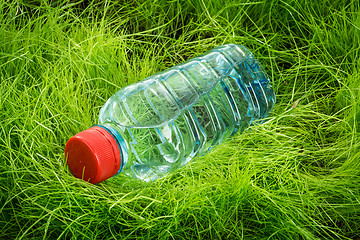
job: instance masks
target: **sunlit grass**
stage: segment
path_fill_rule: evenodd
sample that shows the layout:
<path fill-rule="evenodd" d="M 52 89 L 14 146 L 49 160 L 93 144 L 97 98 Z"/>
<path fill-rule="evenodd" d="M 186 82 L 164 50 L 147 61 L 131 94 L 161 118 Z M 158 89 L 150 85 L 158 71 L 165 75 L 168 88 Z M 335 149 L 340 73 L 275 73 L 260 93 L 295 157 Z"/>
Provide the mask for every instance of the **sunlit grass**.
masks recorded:
<path fill-rule="evenodd" d="M 359 63 L 360 30 L 359 3 L 355 1 L 268 1 L 264 2 L 212 1 L 142 1 L 119 3 L 112 1 L 74 2 L 64 0 L 54 4 L 37 1 L 2 1 L 0 5 L 0 238 L 47 239 L 244 239 L 360 239 L 360 157 L 359 153 L 360 83 Z M 253 127 L 212 150 L 209 154 L 195 159 L 188 165 L 153 183 L 145 183 L 129 179 L 120 175 L 95 186 L 74 178 L 68 171 L 63 154 L 66 141 L 73 135 L 96 123 L 99 109 L 116 90 L 225 43 L 239 43 L 249 48 L 266 68 L 277 95 L 277 103 L 270 117 L 261 125 Z"/>

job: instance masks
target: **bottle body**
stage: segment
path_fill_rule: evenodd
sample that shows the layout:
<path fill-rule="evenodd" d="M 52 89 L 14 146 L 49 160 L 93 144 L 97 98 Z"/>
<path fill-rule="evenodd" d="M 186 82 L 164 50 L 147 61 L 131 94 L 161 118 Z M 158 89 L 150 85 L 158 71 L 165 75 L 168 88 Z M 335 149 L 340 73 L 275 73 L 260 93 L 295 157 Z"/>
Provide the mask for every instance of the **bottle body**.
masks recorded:
<path fill-rule="evenodd" d="M 275 103 L 275 96 L 268 77 L 259 62 L 255 59 L 250 51 L 241 45 L 227 44 L 216 48 L 202 55 L 121 89 L 109 99 L 100 111 L 98 124 L 111 131 L 117 140 L 121 151 L 123 162 L 122 167 L 118 170 L 128 175 L 147 181 L 152 181 L 185 164 L 194 157 L 204 153 L 213 146 L 221 143 L 234 134 L 243 131 L 254 121 L 268 116 Z"/>

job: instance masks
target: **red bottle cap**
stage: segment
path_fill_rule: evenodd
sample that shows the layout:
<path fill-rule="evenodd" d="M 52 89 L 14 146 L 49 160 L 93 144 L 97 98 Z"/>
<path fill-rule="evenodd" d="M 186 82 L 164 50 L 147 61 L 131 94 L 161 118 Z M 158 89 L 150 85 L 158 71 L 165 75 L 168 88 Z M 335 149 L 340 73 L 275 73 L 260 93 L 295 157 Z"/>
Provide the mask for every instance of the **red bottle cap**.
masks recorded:
<path fill-rule="evenodd" d="M 121 153 L 118 144 L 112 135 L 104 127 L 94 126 L 71 137 L 66 144 L 65 149 L 65 155 L 69 169 L 74 176 L 94 184 L 105 180 L 114 175 L 118 172 L 121 165 Z"/>

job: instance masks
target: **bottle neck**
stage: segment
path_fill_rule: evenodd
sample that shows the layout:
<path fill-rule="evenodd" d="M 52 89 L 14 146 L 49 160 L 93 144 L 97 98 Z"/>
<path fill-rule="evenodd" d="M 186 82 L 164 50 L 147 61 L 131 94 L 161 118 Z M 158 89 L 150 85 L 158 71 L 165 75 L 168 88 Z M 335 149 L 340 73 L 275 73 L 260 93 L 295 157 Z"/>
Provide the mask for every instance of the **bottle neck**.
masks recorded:
<path fill-rule="evenodd" d="M 115 176 L 119 174 L 122 170 L 126 164 L 128 160 L 128 153 L 126 144 L 123 138 L 119 132 L 113 127 L 108 124 L 104 125 L 94 125 L 102 128 L 109 132 L 111 135 L 115 140 L 119 148 L 121 155 L 121 159 L 122 159 L 120 167 L 118 171 L 115 175 Z"/>

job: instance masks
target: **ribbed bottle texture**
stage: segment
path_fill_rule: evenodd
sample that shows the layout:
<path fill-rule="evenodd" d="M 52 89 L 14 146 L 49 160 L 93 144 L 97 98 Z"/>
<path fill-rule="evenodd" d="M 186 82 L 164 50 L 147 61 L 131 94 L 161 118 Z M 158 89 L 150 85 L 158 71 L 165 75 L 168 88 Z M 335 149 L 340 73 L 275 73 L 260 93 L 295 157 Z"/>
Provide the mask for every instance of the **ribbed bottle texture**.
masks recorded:
<path fill-rule="evenodd" d="M 124 168 L 119 170 L 129 175 L 147 181 L 154 180 L 167 174 L 170 170 L 175 169 L 185 164 L 195 156 L 203 153 L 213 146 L 219 144 L 235 133 L 241 132 L 255 120 L 267 117 L 275 102 L 275 96 L 268 77 L 261 65 L 247 48 L 241 45 L 227 44 L 216 48 L 207 53 L 145 79 L 122 89 L 113 95 L 101 109 L 98 123 L 113 132 L 122 146 L 123 161 L 125 161 Z"/>

